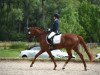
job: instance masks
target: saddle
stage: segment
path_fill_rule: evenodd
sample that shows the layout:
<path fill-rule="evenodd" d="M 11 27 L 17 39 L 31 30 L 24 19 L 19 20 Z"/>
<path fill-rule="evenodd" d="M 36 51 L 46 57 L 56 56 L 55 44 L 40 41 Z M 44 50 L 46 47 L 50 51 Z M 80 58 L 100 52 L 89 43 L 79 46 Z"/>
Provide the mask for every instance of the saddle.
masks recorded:
<path fill-rule="evenodd" d="M 61 35 L 63 34 L 56 34 L 51 38 L 49 40 L 48 36 L 50 35 L 47 35 L 47 43 L 49 44 L 53 43 L 51 44 L 59 44 L 61 41 Z"/>

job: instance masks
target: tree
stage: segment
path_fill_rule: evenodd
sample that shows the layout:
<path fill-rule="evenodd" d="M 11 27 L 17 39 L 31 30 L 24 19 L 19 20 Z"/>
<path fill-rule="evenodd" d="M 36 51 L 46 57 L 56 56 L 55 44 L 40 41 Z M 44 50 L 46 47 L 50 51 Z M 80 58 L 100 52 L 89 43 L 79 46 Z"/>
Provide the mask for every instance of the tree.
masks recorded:
<path fill-rule="evenodd" d="M 0 0 L 0 40 L 17 40 L 15 39 L 22 40 L 24 38 L 26 33 L 25 32 L 27 31 L 27 27 L 32 26 L 37 26 L 46 30 L 49 26 L 50 27 L 53 21 L 53 15 L 54 13 L 58 13 L 60 16 L 60 32 L 65 33 L 73 33 L 81 35 L 89 42 L 91 41 L 96 42 L 100 42 L 100 16 L 100 9 L 99 0 Z"/>
<path fill-rule="evenodd" d="M 62 33 L 75 33 L 76 34 L 85 35 L 85 32 L 83 28 L 81 28 L 83 27 L 79 25 L 78 15 L 79 17 L 78 12 L 78 8 L 80 3 L 79 2 L 79 1 L 74 2 L 73 0 L 67 0 L 66 7 L 67 8 L 63 8 L 61 14 L 62 18 L 61 16 L 60 23 L 60 29 Z"/>
<path fill-rule="evenodd" d="M 97 6 L 89 3 L 90 2 L 85 1 L 84 0 L 80 6 L 79 11 L 79 22 L 82 27 L 83 27 L 86 32 L 87 38 L 86 38 L 88 42 L 99 42 L 100 40 L 100 36 L 99 38 L 100 34 L 100 7 Z"/>

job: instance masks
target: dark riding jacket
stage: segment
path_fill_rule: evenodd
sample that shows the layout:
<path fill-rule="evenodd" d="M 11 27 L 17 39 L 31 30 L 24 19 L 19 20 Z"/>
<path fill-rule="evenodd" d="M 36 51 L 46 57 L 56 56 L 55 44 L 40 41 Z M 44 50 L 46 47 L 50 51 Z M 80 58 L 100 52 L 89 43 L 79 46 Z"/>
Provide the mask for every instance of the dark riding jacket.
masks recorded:
<path fill-rule="evenodd" d="M 56 33 L 58 32 L 58 19 L 55 19 L 55 20 L 51 28 L 51 32 L 52 31 Z"/>

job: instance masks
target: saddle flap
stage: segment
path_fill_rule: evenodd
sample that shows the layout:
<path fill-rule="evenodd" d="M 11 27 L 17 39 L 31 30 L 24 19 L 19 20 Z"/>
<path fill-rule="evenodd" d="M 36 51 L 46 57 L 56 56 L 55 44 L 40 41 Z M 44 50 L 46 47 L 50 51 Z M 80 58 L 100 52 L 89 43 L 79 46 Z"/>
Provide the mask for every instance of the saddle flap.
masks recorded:
<path fill-rule="evenodd" d="M 53 39 L 53 43 L 55 44 L 59 44 L 61 41 L 61 36 L 62 34 L 58 35 L 55 35 Z"/>

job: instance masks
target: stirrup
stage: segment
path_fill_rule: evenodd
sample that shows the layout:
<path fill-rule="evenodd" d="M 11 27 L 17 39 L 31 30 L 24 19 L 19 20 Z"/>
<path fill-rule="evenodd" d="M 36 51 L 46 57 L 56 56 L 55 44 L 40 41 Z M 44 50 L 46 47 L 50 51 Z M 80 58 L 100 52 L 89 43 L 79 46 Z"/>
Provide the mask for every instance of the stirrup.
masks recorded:
<path fill-rule="evenodd" d="M 53 50 L 53 45 L 49 45 L 49 49 L 52 50 Z"/>

